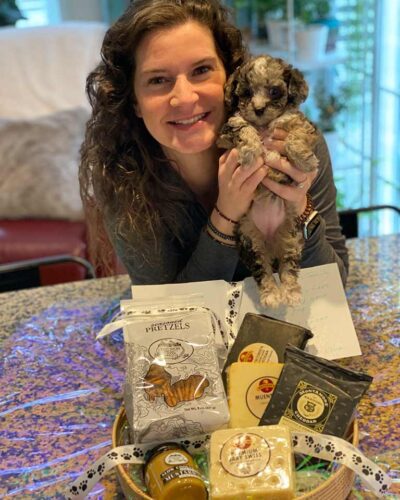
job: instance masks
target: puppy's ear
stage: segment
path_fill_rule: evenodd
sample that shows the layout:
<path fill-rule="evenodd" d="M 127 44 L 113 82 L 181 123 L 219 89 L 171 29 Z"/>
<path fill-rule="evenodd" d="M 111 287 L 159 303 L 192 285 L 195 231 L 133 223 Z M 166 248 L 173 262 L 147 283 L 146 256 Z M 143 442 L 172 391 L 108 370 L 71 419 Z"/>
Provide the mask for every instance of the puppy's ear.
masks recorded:
<path fill-rule="evenodd" d="M 239 100 L 236 90 L 238 85 L 239 77 L 241 68 L 239 65 L 235 70 L 230 76 L 225 86 L 225 93 L 224 97 L 226 109 L 228 116 L 232 114 L 237 108 Z"/>
<path fill-rule="evenodd" d="M 289 66 L 285 71 L 285 75 L 284 76 L 287 83 L 288 93 L 288 103 L 294 106 L 298 106 L 305 101 L 308 95 L 308 86 L 304 78 L 302 73 L 300 71 Z"/>

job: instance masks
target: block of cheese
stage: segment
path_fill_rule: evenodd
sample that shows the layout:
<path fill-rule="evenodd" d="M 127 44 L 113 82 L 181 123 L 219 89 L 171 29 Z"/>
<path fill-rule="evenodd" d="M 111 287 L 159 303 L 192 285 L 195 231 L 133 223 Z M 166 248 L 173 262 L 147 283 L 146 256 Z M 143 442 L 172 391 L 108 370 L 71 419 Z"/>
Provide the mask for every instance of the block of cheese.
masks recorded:
<path fill-rule="evenodd" d="M 253 500 L 272 499 L 276 500 L 291 499 L 295 496 L 294 479 L 294 464 L 290 432 L 286 426 L 259 426 L 241 429 L 225 429 L 216 431 L 212 434 L 210 444 L 210 477 L 211 499 L 216 500 Z"/>
<path fill-rule="evenodd" d="M 229 427 L 242 427 L 257 426 L 268 404 L 283 367 L 283 363 L 247 363 L 235 362 L 230 365 L 227 372 L 227 384 L 228 400 L 230 412 L 230 420 Z"/>

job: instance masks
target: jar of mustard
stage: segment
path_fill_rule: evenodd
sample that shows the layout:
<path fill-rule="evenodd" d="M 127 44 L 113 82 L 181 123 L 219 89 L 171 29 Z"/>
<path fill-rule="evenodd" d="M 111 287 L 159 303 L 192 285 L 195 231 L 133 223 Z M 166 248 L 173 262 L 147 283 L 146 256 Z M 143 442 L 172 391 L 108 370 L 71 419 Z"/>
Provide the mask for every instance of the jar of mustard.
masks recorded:
<path fill-rule="evenodd" d="M 176 443 L 165 443 L 150 450 L 146 456 L 145 471 L 145 480 L 150 496 L 157 500 L 206 500 L 208 497 L 207 489 L 199 471 L 190 454 L 186 451 L 184 447 Z"/>

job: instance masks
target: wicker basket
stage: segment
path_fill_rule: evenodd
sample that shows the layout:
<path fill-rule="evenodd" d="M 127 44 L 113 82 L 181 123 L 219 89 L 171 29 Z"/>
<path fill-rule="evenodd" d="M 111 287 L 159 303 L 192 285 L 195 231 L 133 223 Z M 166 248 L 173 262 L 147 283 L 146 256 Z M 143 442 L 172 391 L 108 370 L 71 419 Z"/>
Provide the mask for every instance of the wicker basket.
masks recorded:
<path fill-rule="evenodd" d="M 329 478 L 317 488 L 308 493 L 295 498 L 297 500 L 345 500 L 351 491 L 354 480 L 354 472 L 346 467 L 342 465 Z M 129 475 L 125 466 L 121 464 L 117 466 L 117 474 L 121 487 L 126 498 L 130 500 L 139 500 L 143 499 L 150 500 L 155 500 L 142 491 L 133 481 Z M 126 423 L 126 416 L 124 407 L 121 407 L 114 422 L 112 434 L 112 447 L 121 446 L 120 439 L 121 432 Z M 358 445 L 358 426 L 356 420 L 353 427 L 353 442 L 354 447 Z"/>

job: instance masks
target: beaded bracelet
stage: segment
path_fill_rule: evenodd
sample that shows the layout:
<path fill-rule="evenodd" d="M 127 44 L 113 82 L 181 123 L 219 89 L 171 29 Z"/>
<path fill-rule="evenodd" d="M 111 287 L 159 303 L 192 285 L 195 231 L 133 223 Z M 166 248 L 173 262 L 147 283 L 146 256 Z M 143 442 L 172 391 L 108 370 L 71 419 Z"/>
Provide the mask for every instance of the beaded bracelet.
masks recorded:
<path fill-rule="evenodd" d="M 228 243 L 222 241 L 215 238 L 209 230 L 206 230 L 207 234 L 211 239 L 219 244 L 224 246 L 233 248 L 236 247 L 236 244 Z"/>
<path fill-rule="evenodd" d="M 299 226 L 301 226 L 307 220 L 311 213 L 315 210 L 313 201 L 311 196 L 308 192 L 306 195 L 307 199 L 307 203 L 304 212 L 300 215 L 296 217 L 296 221 Z"/>
<path fill-rule="evenodd" d="M 216 228 L 212 223 L 210 218 L 209 217 L 207 225 L 208 227 L 212 232 L 213 233 L 222 239 L 226 241 L 229 241 L 236 242 L 236 236 L 230 235 L 223 233 Z"/>
<path fill-rule="evenodd" d="M 238 224 L 239 222 L 235 220 L 231 219 L 221 212 L 217 206 L 216 204 L 214 207 L 214 208 L 218 214 L 219 215 L 224 219 L 229 222 L 233 224 Z"/>

